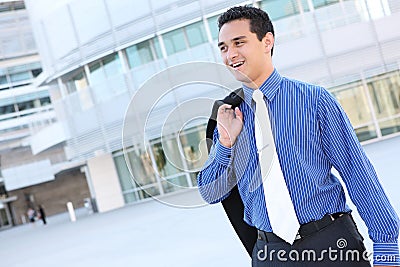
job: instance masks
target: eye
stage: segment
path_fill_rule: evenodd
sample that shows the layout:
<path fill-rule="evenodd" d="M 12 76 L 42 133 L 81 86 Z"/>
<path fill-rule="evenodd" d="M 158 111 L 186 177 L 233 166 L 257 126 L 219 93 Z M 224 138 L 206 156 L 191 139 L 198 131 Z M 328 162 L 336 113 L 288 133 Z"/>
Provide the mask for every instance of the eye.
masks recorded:
<path fill-rule="evenodd" d="M 227 48 L 226 46 L 220 46 L 219 48 L 221 52 L 225 52 Z"/>
<path fill-rule="evenodd" d="M 240 46 L 244 44 L 244 41 L 236 41 L 235 44 L 236 46 Z"/>

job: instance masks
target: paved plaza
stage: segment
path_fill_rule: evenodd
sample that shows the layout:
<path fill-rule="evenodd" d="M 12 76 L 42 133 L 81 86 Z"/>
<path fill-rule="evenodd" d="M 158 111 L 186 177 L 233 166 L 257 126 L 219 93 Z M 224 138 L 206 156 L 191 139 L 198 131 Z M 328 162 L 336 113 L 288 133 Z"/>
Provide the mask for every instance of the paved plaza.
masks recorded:
<path fill-rule="evenodd" d="M 250 260 L 227 221 L 221 205 L 209 205 L 198 208 L 177 208 L 152 200 L 143 203 L 126 206 L 117 210 L 89 215 L 85 209 L 77 210 L 77 222 L 71 223 L 67 213 L 48 218 L 49 224 L 44 226 L 38 221 L 35 226 L 25 225 L 6 230 L 0 232 L 0 267 L 84 267 L 156 266 L 161 267 L 210 267 L 233 266 L 241 267 L 251 266 Z M 400 186 L 398 170 L 398 149 L 400 141 L 400 136 L 374 144 L 365 146 L 367 154 L 375 165 L 381 181 L 396 211 L 400 214 L 400 195 L 398 194 Z M 160 200 L 170 203 L 188 205 L 201 202 L 197 189 L 165 197 Z M 354 211 L 354 217 L 363 236 L 368 237 L 367 230 L 358 213 Z M 371 241 L 366 238 L 367 249 L 371 252 L 372 246 Z M 355 207 L 350 203 L 351 208 L 356 211 Z"/>
<path fill-rule="evenodd" d="M 85 209 L 77 211 L 77 222 L 71 223 L 67 213 L 48 218 L 48 225 L 44 226 L 39 220 L 35 225 L 25 225 L 6 230 L 0 232 L 0 249 L 1 267 L 79 267 L 105 266 L 110 267 L 130 266 L 185 267 L 192 266 L 196 267 L 229 266 L 250 266 L 250 260 L 229 226 L 227 228 L 227 222 L 221 205 L 216 205 L 199 208 L 176 208 L 154 201 L 129 206 L 106 213 L 88 215 Z M 185 198 L 198 198 L 197 192 L 188 192 L 168 197 L 175 200 Z"/>
<path fill-rule="evenodd" d="M 198 208 L 176 208 L 152 200 L 144 203 L 129 206 L 109 212 L 89 215 L 85 209 L 77 210 L 77 221 L 73 223 L 69 220 L 68 213 L 49 217 L 46 227 L 39 220 L 35 225 L 27 224 L 0 232 L 0 249 L 1 267 L 81 267 L 111 267 L 137 266 L 178 267 L 190 267 L 251 266 L 250 261 L 228 223 L 221 205 L 210 205 Z M 195 190 L 166 197 L 161 200 L 169 202 L 183 203 L 188 200 L 200 198 Z"/>

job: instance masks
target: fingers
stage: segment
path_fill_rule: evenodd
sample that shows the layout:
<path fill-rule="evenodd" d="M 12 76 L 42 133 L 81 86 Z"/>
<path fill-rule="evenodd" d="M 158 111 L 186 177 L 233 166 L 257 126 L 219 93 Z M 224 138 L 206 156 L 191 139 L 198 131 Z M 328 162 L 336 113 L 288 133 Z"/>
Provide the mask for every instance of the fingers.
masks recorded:
<path fill-rule="evenodd" d="M 233 113 L 233 110 L 231 105 L 227 104 L 224 104 L 220 106 L 218 110 L 218 113 L 221 114 L 229 113 Z"/>
<path fill-rule="evenodd" d="M 243 114 L 237 106 L 234 111 L 236 116 L 236 118 L 238 118 L 242 123 L 243 121 Z"/>

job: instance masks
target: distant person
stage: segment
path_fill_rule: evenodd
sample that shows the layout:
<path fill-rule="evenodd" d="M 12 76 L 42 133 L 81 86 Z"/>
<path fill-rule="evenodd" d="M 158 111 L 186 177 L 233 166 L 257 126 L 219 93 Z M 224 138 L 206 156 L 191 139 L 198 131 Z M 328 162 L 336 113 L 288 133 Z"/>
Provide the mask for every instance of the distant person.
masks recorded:
<path fill-rule="evenodd" d="M 35 211 L 33 208 L 28 208 L 27 215 L 30 223 L 35 223 L 36 212 Z"/>
<path fill-rule="evenodd" d="M 38 213 L 39 217 L 42 221 L 45 226 L 47 223 L 46 219 L 46 215 L 44 209 L 42 205 L 39 205 Z"/>

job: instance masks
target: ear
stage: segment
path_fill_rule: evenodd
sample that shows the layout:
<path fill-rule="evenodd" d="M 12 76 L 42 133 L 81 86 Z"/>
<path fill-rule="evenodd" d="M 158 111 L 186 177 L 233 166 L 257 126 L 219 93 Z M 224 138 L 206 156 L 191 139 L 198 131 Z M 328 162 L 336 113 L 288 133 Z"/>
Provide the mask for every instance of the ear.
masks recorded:
<path fill-rule="evenodd" d="M 272 33 L 271 32 L 267 32 L 263 39 L 262 40 L 263 44 L 265 48 L 265 52 L 268 53 L 270 53 L 272 48 L 273 48 L 274 44 L 274 37 Z"/>

